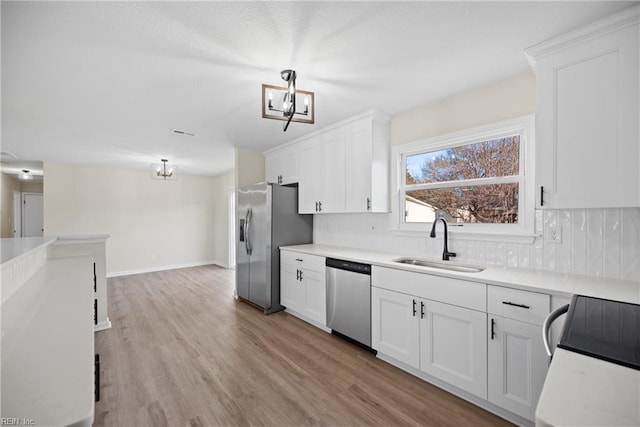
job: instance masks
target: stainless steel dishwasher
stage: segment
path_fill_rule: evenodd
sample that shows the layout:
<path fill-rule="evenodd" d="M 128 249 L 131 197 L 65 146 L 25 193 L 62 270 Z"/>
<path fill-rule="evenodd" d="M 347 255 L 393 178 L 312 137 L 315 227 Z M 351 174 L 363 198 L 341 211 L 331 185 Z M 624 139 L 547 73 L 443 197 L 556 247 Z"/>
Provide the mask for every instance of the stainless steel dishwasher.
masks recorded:
<path fill-rule="evenodd" d="M 327 325 L 331 330 L 371 348 L 371 265 L 328 258 L 326 262 L 327 288 Z"/>

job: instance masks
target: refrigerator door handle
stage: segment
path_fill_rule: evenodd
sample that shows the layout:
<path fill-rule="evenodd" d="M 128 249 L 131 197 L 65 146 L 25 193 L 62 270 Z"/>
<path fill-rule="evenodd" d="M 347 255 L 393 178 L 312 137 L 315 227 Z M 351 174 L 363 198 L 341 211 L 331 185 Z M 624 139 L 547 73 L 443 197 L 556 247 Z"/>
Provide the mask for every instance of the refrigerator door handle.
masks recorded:
<path fill-rule="evenodd" d="M 252 229 L 252 208 L 248 208 L 247 213 L 247 217 L 246 224 L 247 230 L 245 234 L 246 238 L 246 242 L 245 243 L 247 247 L 247 252 L 250 257 L 252 254 L 252 241 L 251 237 Z"/>
<path fill-rule="evenodd" d="M 249 251 L 248 240 L 249 240 L 248 233 L 249 213 L 249 209 L 246 210 L 245 217 L 243 227 L 244 227 L 243 231 L 245 247 L 245 251 L 247 255 L 249 255 Z"/>

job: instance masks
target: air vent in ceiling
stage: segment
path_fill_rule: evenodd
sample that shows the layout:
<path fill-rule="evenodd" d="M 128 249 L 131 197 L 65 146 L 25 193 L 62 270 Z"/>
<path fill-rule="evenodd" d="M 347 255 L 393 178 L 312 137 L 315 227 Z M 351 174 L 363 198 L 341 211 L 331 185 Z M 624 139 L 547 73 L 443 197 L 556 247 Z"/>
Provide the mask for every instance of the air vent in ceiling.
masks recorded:
<path fill-rule="evenodd" d="M 195 136 L 196 134 L 192 132 L 186 130 L 176 129 L 172 129 L 171 132 L 176 134 L 188 136 Z"/>

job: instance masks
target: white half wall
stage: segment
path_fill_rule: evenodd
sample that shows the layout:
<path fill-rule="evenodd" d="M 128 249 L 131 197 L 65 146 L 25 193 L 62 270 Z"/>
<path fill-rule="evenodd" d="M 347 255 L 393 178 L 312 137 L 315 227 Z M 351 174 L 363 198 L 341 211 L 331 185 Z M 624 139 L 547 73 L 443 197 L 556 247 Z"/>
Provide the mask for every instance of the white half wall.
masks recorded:
<path fill-rule="evenodd" d="M 217 204 L 226 204 L 226 192 L 219 194 L 216 190 L 216 177 L 180 175 L 177 181 L 152 180 L 149 172 L 125 169 L 44 163 L 44 221 L 45 235 L 77 235 L 110 234 L 107 244 L 107 274 L 111 276 L 122 274 L 166 269 L 185 266 L 225 262 L 224 258 L 216 260 L 216 233 L 215 217 Z"/>

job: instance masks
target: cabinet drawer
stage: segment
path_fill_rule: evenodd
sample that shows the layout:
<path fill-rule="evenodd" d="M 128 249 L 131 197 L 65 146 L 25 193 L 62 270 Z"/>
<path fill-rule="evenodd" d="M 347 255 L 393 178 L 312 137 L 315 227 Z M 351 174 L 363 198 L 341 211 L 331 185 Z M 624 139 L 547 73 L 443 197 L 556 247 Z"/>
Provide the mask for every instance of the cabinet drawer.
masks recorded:
<path fill-rule="evenodd" d="M 486 288 L 485 284 L 421 273 L 375 266 L 372 266 L 372 286 L 403 293 L 462 307 L 484 312 L 486 308 Z"/>
<path fill-rule="evenodd" d="M 550 296 L 546 294 L 496 286 L 489 285 L 487 291 L 487 312 L 491 314 L 496 315 L 537 325 L 541 325 L 550 311 Z"/>
<path fill-rule="evenodd" d="M 304 254 L 304 253 L 282 250 L 281 253 L 281 262 L 291 263 L 296 264 L 299 268 L 303 268 L 309 270 L 320 272 L 325 272 L 325 257 L 314 255 Z"/>

